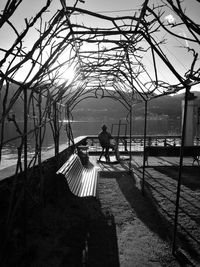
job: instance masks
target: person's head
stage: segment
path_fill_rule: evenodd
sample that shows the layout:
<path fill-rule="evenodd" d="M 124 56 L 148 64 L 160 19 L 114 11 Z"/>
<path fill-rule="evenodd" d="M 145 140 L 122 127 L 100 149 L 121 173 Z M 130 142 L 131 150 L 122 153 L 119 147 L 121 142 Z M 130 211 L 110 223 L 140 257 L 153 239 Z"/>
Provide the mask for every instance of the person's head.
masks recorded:
<path fill-rule="evenodd" d="M 102 130 L 105 131 L 106 131 L 107 127 L 105 124 L 102 126 Z"/>

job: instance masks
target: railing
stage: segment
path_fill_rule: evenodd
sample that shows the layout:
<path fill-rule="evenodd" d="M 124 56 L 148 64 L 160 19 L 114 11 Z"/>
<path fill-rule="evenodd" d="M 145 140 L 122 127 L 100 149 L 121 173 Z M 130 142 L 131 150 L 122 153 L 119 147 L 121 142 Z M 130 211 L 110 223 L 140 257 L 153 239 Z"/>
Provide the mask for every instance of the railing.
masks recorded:
<path fill-rule="evenodd" d="M 113 136 L 114 139 L 118 139 L 119 147 L 120 152 L 129 152 L 131 147 L 131 151 L 135 152 L 139 151 L 143 152 L 144 139 L 143 135 L 133 135 L 131 138 L 131 145 L 130 142 L 130 137 L 121 135 L 119 137 L 114 135 Z M 181 136 L 179 135 L 148 135 L 146 138 L 146 145 L 149 146 L 153 145 L 156 146 L 175 146 L 180 145 L 181 140 Z M 90 152 L 96 152 L 101 151 L 101 148 L 97 135 L 87 135 L 87 140 Z"/>

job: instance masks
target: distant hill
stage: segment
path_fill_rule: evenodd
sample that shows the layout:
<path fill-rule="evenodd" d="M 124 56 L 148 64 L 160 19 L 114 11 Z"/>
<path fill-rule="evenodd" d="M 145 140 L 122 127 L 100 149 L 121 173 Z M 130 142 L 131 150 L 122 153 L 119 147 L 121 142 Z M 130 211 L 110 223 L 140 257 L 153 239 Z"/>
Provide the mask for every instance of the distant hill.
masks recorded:
<path fill-rule="evenodd" d="M 79 103 L 79 104 L 73 112 L 75 119 L 90 117 L 98 118 L 102 116 L 102 118 L 106 116 L 116 118 L 123 118 L 127 116 L 128 111 L 124 108 L 122 104 L 109 98 L 97 99 L 91 98 Z M 156 98 L 148 102 L 148 115 L 153 117 L 165 115 L 169 116 L 169 118 L 174 119 L 181 117 L 181 103 L 184 98 L 184 94 L 179 94 L 172 96 L 164 96 Z M 140 117 L 144 116 L 144 103 L 140 103 L 133 107 L 133 117 Z M 196 96 L 200 99 L 200 91 L 194 92 Z"/>
<path fill-rule="evenodd" d="M 149 112 L 155 114 L 161 115 L 163 114 L 167 115 L 171 118 L 176 118 L 181 116 L 182 109 L 181 111 L 182 104 L 182 100 L 184 100 L 184 93 L 180 94 L 179 94 L 172 96 L 163 96 L 159 98 L 153 100 L 149 102 Z M 194 94 L 199 100 L 200 98 L 200 93 L 199 91 L 195 91 Z"/>
<path fill-rule="evenodd" d="M 73 111 L 73 116 L 75 120 L 108 120 L 112 119 L 117 120 L 122 119 L 127 117 L 128 111 L 119 101 L 114 100 L 106 97 L 101 99 L 91 98 L 86 99 L 78 104 Z M 167 115 L 171 119 L 175 120 L 181 116 L 181 102 L 184 98 L 184 94 L 178 94 L 173 96 L 164 96 L 156 98 L 148 102 L 148 115 L 152 117 Z M 12 109 L 12 112 L 14 112 L 17 118 L 23 118 L 23 111 L 22 106 L 23 100 L 20 96 L 18 101 Z M 133 117 L 144 117 L 144 103 L 140 103 L 133 107 Z M 16 90 L 16 86 L 12 86 L 9 92 L 8 99 L 12 96 Z M 2 94 L 0 98 L 0 112 L 2 112 Z M 193 93 L 200 99 L 200 90 Z"/>

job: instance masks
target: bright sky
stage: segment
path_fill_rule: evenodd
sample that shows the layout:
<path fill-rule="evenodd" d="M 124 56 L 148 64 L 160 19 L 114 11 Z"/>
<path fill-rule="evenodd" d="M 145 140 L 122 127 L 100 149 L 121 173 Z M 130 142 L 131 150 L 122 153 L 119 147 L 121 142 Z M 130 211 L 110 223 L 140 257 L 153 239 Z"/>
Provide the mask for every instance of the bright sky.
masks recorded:
<path fill-rule="evenodd" d="M 109 16 L 113 16 L 132 15 L 143 4 L 143 0 L 101 0 L 85 0 L 85 3 L 79 2 L 77 7 L 84 9 L 89 10 L 103 14 Z M 187 70 L 185 66 L 189 63 L 191 65 L 190 58 L 186 56 L 185 50 L 180 48 L 180 46 L 185 45 L 190 46 L 190 43 L 171 38 L 169 43 L 164 49 L 164 51 L 169 58 L 174 67 L 183 73 Z M 14 15 L 11 20 L 20 32 L 24 29 L 25 25 L 25 18 L 29 19 L 34 16 L 37 11 L 45 4 L 46 0 L 24 0 Z M 196 22 L 200 23 L 200 3 L 195 0 L 185 0 L 184 5 L 187 11 L 187 14 L 191 14 L 191 16 Z M 9 47 L 14 39 L 12 39 L 13 35 L 11 29 L 7 26 L 0 30 L 0 47 Z M 54 0 L 51 5 L 50 12 L 45 15 L 47 19 L 52 16 L 53 12 L 51 10 L 55 11 L 56 9 L 60 9 L 61 5 L 59 0 Z M 171 77 L 170 72 L 169 74 L 161 62 L 161 68 L 162 69 L 158 70 L 163 78 L 170 81 Z M 166 14 L 166 19 L 172 22 L 176 20 L 176 16 L 168 10 Z M 29 34 L 29 37 L 25 46 L 31 45 L 35 39 L 34 34 Z M 103 21 L 98 20 L 94 21 L 86 21 L 86 23 L 94 25 L 100 26 Z M 84 15 L 77 15 L 72 18 L 76 21 L 82 20 L 85 21 Z M 186 36 L 185 30 L 181 27 L 177 29 L 177 33 Z M 0 0 L 0 10 L 4 10 L 3 9 L 7 0 Z M 146 59 L 147 68 L 152 69 L 152 64 L 147 56 Z M 71 7 L 74 3 L 74 0 L 66 0 L 67 5 Z M 149 3 L 160 3 L 160 0 L 149 0 Z M 1 58 L 1 51 L 0 56 Z"/>

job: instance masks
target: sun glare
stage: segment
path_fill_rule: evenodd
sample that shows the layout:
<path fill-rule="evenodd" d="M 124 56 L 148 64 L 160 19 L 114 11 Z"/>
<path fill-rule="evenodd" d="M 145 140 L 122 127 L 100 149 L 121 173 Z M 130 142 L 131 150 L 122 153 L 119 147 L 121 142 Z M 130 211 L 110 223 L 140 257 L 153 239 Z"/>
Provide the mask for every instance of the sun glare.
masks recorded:
<path fill-rule="evenodd" d="M 59 73 L 59 79 L 60 81 L 58 82 L 62 83 L 65 82 L 67 86 L 68 85 L 71 84 L 75 77 L 75 72 L 76 74 L 75 67 L 73 64 L 69 66 L 64 66 L 60 68 Z"/>
<path fill-rule="evenodd" d="M 68 68 L 64 74 L 65 78 L 66 79 L 68 84 L 70 84 L 73 80 L 75 76 L 75 71 L 73 67 L 70 67 L 69 70 Z"/>

